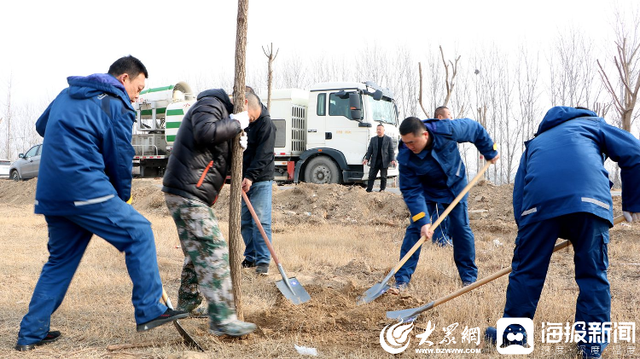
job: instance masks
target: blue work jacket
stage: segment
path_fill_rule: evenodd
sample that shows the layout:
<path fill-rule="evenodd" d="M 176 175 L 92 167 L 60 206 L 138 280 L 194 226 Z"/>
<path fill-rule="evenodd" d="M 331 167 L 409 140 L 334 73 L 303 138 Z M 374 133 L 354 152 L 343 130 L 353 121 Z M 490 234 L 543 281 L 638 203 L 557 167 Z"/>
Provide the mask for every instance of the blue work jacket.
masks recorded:
<path fill-rule="evenodd" d="M 618 163 L 621 169 L 622 183 L 622 204 L 623 210 L 640 213 L 640 141 L 627 132 L 610 125 L 590 110 L 558 106 L 550 109 L 544 117 L 534 138 L 526 143 L 526 149 L 521 158 L 514 185 L 513 199 L 514 215 L 519 228 L 543 220 L 577 212 L 587 212 L 609 221 L 613 225 L 613 205 L 610 191 L 611 185 L 604 163 L 607 157 Z"/>
<path fill-rule="evenodd" d="M 49 106 L 36 122 L 36 130 L 44 138 L 36 192 L 35 213 L 51 215 L 70 215 L 99 210 L 102 203 L 116 197 L 126 201 L 131 197 L 132 165 L 134 150 L 131 144 L 132 130 L 136 115 L 124 86 L 110 74 L 96 74 L 86 77 L 68 77 L 69 87 L 63 90 Z"/>
<path fill-rule="evenodd" d="M 426 201 L 436 201 L 444 203 L 450 203 L 463 190 L 467 183 L 465 167 L 458 149 L 458 143 L 472 142 L 488 161 L 492 159 L 498 154 L 493 141 L 485 129 L 477 122 L 467 118 L 448 120 L 427 119 L 423 121 L 433 140 L 432 149 L 424 149 L 421 153 L 415 154 L 400 141 L 398 155 L 400 188 L 405 202 L 411 214 L 411 222 L 421 226 L 430 223 L 430 215 L 426 205 Z M 426 180 L 428 168 L 422 165 L 424 159 L 428 151 L 431 151 L 431 155 L 437 164 L 441 167 L 446 185 L 446 189 L 437 190 L 435 194 Z M 467 195 L 461 200 L 466 201 Z"/>

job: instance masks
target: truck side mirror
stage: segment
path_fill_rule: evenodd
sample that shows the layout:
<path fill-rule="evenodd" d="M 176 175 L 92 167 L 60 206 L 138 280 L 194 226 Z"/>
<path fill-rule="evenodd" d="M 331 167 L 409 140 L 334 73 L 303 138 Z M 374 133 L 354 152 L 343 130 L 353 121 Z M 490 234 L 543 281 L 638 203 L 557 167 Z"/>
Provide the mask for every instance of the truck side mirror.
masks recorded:
<path fill-rule="evenodd" d="M 360 121 L 362 120 L 362 107 L 361 98 L 359 94 L 354 92 L 350 92 L 349 95 L 349 102 L 351 117 L 353 120 Z"/>
<path fill-rule="evenodd" d="M 378 101 L 382 99 L 383 95 L 382 91 L 380 90 L 376 90 L 373 95 L 374 100 Z"/>

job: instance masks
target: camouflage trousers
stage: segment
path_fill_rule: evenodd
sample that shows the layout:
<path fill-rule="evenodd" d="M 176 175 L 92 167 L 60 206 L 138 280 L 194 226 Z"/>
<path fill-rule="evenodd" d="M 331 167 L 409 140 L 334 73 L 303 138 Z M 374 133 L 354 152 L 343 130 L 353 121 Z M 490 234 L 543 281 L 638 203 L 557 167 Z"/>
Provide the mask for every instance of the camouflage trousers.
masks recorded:
<path fill-rule="evenodd" d="M 208 304 L 208 313 L 212 323 L 223 325 L 237 319 L 230 275 L 228 246 L 220 231 L 217 219 L 212 209 L 202 202 L 171 194 L 165 193 L 165 201 L 176 225 L 182 250 L 185 257 L 182 270 L 180 286 L 178 296 L 178 307 L 184 310 L 190 311 L 198 307 L 204 297 Z"/>

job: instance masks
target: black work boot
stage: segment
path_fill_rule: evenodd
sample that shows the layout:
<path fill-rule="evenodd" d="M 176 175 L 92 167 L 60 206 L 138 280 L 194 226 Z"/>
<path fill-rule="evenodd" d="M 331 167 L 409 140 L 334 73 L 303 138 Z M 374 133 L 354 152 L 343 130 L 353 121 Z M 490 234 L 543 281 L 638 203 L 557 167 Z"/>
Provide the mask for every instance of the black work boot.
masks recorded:
<path fill-rule="evenodd" d="M 182 311 L 178 311 L 167 308 L 167 310 L 163 314 L 156 318 L 150 321 L 143 323 L 137 325 L 137 331 L 140 332 L 146 331 L 156 327 L 179 319 L 183 319 L 188 317 L 189 313 Z"/>
<path fill-rule="evenodd" d="M 36 346 L 39 346 L 47 344 L 54 342 L 59 339 L 60 335 L 61 335 L 60 331 L 49 331 L 46 336 L 45 338 L 38 342 L 32 344 L 20 345 L 16 344 L 15 349 L 19 351 L 29 351 L 35 349 Z"/>

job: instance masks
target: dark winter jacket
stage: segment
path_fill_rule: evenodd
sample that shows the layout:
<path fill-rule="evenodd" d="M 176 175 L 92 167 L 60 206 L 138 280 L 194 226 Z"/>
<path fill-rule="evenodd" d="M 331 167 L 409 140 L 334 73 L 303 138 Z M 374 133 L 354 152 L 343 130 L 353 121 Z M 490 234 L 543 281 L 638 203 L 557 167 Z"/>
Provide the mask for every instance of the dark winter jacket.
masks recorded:
<path fill-rule="evenodd" d="M 261 115 L 258 119 L 250 123 L 248 127 L 244 129 L 247 135 L 247 148 L 243 154 L 243 177 L 255 182 L 266 181 L 273 180 L 275 167 L 274 158 L 274 150 L 276 130 L 269 113 L 264 105 L 262 105 Z"/>
<path fill-rule="evenodd" d="M 640 141 L 628 132 L 607 124 L 604 120 L 589 110 L 558 106 L 550 109 L 544 117 L 534 138 L 526 143 L 526 149 L 521 158 L 514 185 L 513 199 L 514 215 L 519 228 L 531 223 L 572 213 L 583 212 L 590 213 L 607 220 L 613 225 L 613 207 L 608 174 L 603 165 L 606 158 L 610 158 L 620 166 L 622 179 L 622 207 L 625 211 L 640 212 Z"/>
<path fill-rule="evenodd" d="M 388 168 L 391 162 L 394 161 L 394 148 L 391 137 L 385 135 L 383 136 L 381 153 L 382 161 L 382 168 Z M 376 163 L 377 159 L 378 147 L 378 136 L 376 136 L 371 138 L 367 151 L 364 158 L 369 162 L 369 166 L 373 167 Z"/>
<path fill-rule="evenodd" d="M 231 164 L 232 142 L 235 136 L 241 132 L 239 123 L 228 116 L 233 110 L 233 105 L 223 89 L 211 89 L 198 94 L 197 100 L 184 117 L 179 129 L 163 180 L 163 186 L 162 191 L 187 198 L 199 200 L 209 205 L 213 205 L 223 185 Z M 201 186 L 197 186 L 202 178 Z"/>
<path fill-rule="evenodd" d="M 404 200 L 411 214 L 411 222 L 421 226 L 430 223 L 430 214 L 427 209 L 426 201 L 449 203 L 463 190 L 467 183 L 465 167 L 458 149 L 458 143 L 471 141 L 487 160 L 493 159 L 498 153 L 491 138 L 485 129 L 477 122 L 466 118 L 453 120 L 439 120 L 435 119 L 423 120 L 425 126 L 433 140 L 431 149 L 425 148 L 422 152 L 415 154 L 400 141 L 398 158 L 400 189 Z M 444 183 L 444 189 L 434 189 L 429 181 L 429 169 L 423 165 L 423 161 L 427 155 L 431 155 L 440 167 L 444 177 L 437 181 Z M 466 196 L 461 200 L 466 201 Z"/>
<path fill-rule="evenodd" d="M 35 212 L 48 215 L 71 215 L 101 210 L 102 203 L 116 197 L 126 201 L 130 198 L 131 192 L 133 148 L 131 144 L 132 130 L 136 115 L 124 86 L 110 74 L 96 74 L 86 77 L 68 77 L 69 87 L 61 92 L 47 108 L 36 122 L 36 130 L 44 138 L 36 194 Z"/>

